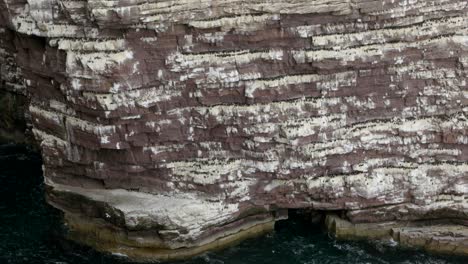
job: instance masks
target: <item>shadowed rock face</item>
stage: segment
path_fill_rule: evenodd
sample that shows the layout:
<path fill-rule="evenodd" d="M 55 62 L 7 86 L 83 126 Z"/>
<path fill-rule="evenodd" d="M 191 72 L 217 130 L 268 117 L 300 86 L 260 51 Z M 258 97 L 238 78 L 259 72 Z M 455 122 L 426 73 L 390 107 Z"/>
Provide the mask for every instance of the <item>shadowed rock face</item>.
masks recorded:
<path fill-rule="evenodd" d="M 23 77 L 20 69 L 16 63 L 15 56 L 14 35 L 12 31 L 2 27 L 3 24 L 0 16 L 0 144 L 12 142 L 21 143 L 34 144 L 32 138 L 30 127 L 31 126 L 28 113 L 29 104 L 26 89 L 23 83 Z"/>
<path fill-rule="evenodd" d="M 342 0 L 235 0 L 203 1 L 131 0 L 123 1 L 1 0 L 0 5 L 0 32 L 8 32 L 15 49 L 0 52 L 1 58 L 13 57 L 20 70 L 31 102 L 29 108 L 36 138 L 42 151 L 49 202 L 64 211 L 74 238 L 97 248 L 143 260 L 187 257 L 269 230 L 275 220 L 285 217 L 281 208 L 304 208 L 329 211 L 340 210 L 351 225 L 398 222 L 398 226 L 417 221 L 456 223 L 464 235 L 468 218 L 468 83 L 468 3 L 464 0 Z M 457 236 L 458 253 L 467 254 L 467 239 Z M 421 233 L 438 231 L 435 226 L 413 228 Z M 13 70 L 2 68 L 2 77 Z M 398 229 L 401 234 L 412 232 Z"/>

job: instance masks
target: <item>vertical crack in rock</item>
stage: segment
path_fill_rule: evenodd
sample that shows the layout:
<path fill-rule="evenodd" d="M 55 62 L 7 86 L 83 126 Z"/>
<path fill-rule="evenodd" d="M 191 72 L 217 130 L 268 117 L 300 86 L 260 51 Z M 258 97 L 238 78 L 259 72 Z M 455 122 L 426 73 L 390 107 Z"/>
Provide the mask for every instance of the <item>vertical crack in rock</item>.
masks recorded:
<path fill-rule="evenodd" d="M 103 251 L 124 254 L 136 260 L 174 259 L 188 257 L 272 230 L 275 221 L 285 217 L 281 209 L 294 208 L 344 212 L 341 216 L 329 214 L 325 224 L 340 238 L 391 238 L 405 246 L 415 246 L 442 253 L 467 254 L 468 187 L 468 3 L 463 0 L 342 0 L 218 0 L 144 0 L 113 1 L 1 0 L 0 5 L 0 35 L 1 93 L 22 94 L 29 105 L 28 117 L 42 152 L 48 201 L 63 212 L 72 238 Z M 0 124 L 11 122 L 11 113 L 2 110 Z"/>

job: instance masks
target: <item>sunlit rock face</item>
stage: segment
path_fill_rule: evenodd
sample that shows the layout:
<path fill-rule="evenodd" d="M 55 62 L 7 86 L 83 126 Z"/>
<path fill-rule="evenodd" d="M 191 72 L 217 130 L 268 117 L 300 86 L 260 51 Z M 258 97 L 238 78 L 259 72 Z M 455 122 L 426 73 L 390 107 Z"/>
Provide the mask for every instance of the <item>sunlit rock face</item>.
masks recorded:
<path fill-rule="evenodd" d="M 468 220 L 468 85 L 468 3 L 464 0 L 228 0 L 144 0 L 109 1 L 1 0 L 0 5 L 1 32 L 9 31 L 16 50 L 8 52 L 20 69 L 23 82 L 31 99 L 29 108 L 36 138 L 42 151 L 49 202 L 63 211 L 76 239 L 100 249 L 145 260 L 186 257 L 271 229 L 274 221 L 284 217 L 283 208 L 303 208 L 328 211 L 339 210 L 352 224 L 431 220 L 457 222 L 463 230 Z M 459 244 L 467 244 L 466 236 Z"/>

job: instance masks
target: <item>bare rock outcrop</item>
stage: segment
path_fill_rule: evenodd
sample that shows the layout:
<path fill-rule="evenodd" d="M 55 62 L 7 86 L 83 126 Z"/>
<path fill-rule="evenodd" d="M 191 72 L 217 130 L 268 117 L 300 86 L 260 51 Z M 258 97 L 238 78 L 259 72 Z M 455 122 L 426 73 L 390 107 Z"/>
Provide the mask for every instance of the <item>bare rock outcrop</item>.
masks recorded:
<path fill-rule="evenodd" d="M 0 32 L 7 32 L 13 48 L 1 52 L 2 76 L 22 76 L 15 84 L 24 86 L 30 99 L 30 111 L 34 134 L 42 151 L 49 202 L 64 212 L 73 238 L 100 249 L 143 260 L 186 257 L 270 230 L 276 220 L 286 217 L 283 209 L 304 208 L 322 211 L 338 211 L 349 225 L 399 223 L 393 230 L 404 241 L 417 234 L 436 232 L 441 225 L 430 224 L 436 220 L 444 224 L 441 233 L 451 228 L 457 230 L 457 253 L 467 254 L 468 186 L 468 2 L 464 0 L 197 0 L 128 0 L 124 1 L 2 0 L 0 4 Z M 6 57 L 13 58 L 12 67 L 4 67 Z"/>
<path fill-rule="evenodd" d="M 34 144 L 31 129 L 31 122 L 28 114 L 29 100 L 20 67 L 16 64 L 14 40 L 14 32 L 2 26 L 4 23 L 0 18 L 0 144 L 12 142 L 21 143 Z"/>

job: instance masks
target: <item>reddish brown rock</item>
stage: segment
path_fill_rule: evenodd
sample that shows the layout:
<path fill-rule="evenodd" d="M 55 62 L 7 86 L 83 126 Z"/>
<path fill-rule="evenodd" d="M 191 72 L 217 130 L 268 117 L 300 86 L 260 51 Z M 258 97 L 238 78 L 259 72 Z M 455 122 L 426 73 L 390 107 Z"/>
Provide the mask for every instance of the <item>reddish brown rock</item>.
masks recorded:
<path fill-rule="evenodd" d="M 77 239 L 104 226 L 106 231 L 93 242 L 80 240 L 95 246 L 103 239 L 101 250 L 123 253 L 137 259 L 139 251 L 146 258 L 161 258 L 160 252 L 189 248 L 190 253 L 172 254 L 170 258 L 192 255 L 242 237 L 252 229 L 255 234 L 268 229 L 282 214 L 277 210 L 288 208 L 343 211 L 351 224 L 453 219 L 466 223 L 468 216 L 468 112 L 468 34 L 468 3 L 462 0 L 395 1 L 385 0 L 367 1 L 303 0 L 287 1 L 241 0 L 219 1 L 67 1 L 46 0 L 36 1 L 2 0 L 0 4 L 0 26 L 10 34 L 1 41 L 9 43 L 7 51 L 2 53 L 2 76 L 21 76 L 15 84 L 24 84 L 31 100 L 29 109 L 36 139 L 40 142 L 50 203 L 64 211 L 70 224 L 78 231 Z M 14 58 L 14 63 L 4 64 L 5 58 Z M 124 252 L 116 252 L 123 245 L 129 248 Z M 132 236 L 120 237 L 128 231 Z"/>

